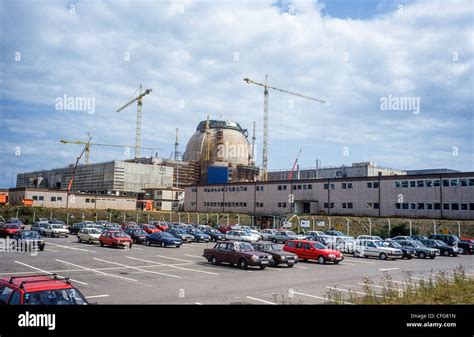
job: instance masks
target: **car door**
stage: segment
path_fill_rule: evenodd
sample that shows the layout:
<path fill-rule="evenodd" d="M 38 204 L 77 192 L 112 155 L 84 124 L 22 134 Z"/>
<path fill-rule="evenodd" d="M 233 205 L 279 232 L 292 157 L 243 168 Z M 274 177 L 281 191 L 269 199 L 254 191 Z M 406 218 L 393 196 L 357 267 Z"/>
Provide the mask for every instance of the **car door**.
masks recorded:
<path fill-rule="evenodd" d="M 308 258 L 304 249 L 303 248 L 303 242 L 299 241 L 297 241 L 295 247 L 295 252 L 298 256 L 299 257 L 303 259 L 307 259 Z"/>
<path fill-rule="evenodd" d="M 377 256 L 379 255 L 375 245 L 372 241 L 366 241 L 365 251 L 365 255 L 370 256 Z"/>
<path fill-rule="evenodd" d="M 315 259 L 318 258 L 314 255 L 316 255 L 316 253 L 313 249 L 313 247 L 309 242 L 308 244 L 307 242 L 303 244 L 303 253 L 305 257 L 305 258 L 310 259 Z"/>
<path fill-rule="evenodd" d="M 236 251 L 235 246 L 233 243 L 228 243 L 226 247 L 225 254 L 225 261 L 233 264 L 237 264 L 239 259 L 239 253 Z"/>

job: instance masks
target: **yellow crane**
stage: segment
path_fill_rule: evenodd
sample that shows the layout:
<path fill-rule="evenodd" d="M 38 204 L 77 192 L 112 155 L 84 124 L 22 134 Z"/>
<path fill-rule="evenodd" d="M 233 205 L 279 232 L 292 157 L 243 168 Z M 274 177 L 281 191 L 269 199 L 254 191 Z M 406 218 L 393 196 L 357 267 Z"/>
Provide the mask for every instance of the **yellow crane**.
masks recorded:
<path fill-rule="evenodd" d="M 265 75 L 265 83 L 260 83 L 252 80 L 248 78 L 244 78 L 244 81 L 248 84 L 253 84 L 264 87 L 264 108 L 263 131 L 263 144 L 262 165 L 262 169 L 261 176 L 262 180 L 267 180 L 268 162 L 268 122 L 269 116 L 268 112 L 269 100 L 269 94 L 268 89 L 274 90 L 289 94 L 303 98 L 315 101 L 322 103 L 326 102 L 323 100 L 304 95 L 286 90 L 274 87 L 269 85 L 267 81 L 269 75 Z"/>
<path fill-rule="evenodd" d="M 142 109 L 142 101 L 143 97 L 151 93 L 152 89 L 146 89 L 143 93 L 141 84 L 138 90 L 139 94 L 138 96 L 132 99 L 121 107 L 116 111 L 117 113 L 121 111 L 133 103 L 137 101 L 137 113 L 136 128 L 135 151 L 135 159 L 140 159 L 141 139 L 141 131 Z"/>
<path fill-rule="evenodd" d="M 131 148 L 134 146 L 128 145 L 108 144 L 94 143 L 90 142 L 91 138 L 90 137 L 89 141 L 79 141 L 81 140 L 72 141 L 61 139 L 60 142 L 64 144 L 70 144 L 85 145 L 85 153 L 84 162 L 85 164 L 89 164 L 90 152 L 90 148 L 92 145 L 95 146 L 117 147 L 124 148 Z M 163 150 L 160 148 L 144 147 L 140 147 L 141 149 L 150 150 Z"/>

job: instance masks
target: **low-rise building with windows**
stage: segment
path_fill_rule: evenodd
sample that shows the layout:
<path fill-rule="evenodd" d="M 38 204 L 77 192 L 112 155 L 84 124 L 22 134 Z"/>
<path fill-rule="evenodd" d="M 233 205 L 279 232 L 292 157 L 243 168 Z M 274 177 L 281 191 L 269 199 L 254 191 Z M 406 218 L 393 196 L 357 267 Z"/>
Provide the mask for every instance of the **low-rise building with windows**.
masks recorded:
<path fill-rule="evenodd" d="M 185 190 L 184 211 L 215 212 L 238 212 L 252 214 L 316 214 L 362 216 L 439 218 L 456 219 L 474 219 L 474 172 L 404 175 L 396 176 L 378 176 L 324 179 L 291 180 L 189 186 Z"/>

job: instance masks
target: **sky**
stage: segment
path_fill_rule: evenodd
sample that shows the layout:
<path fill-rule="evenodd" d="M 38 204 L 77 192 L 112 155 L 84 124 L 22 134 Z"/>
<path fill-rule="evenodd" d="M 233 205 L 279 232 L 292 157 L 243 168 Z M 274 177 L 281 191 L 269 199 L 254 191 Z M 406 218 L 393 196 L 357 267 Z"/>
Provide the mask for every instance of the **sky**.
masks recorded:
<path fill-rule="evenodd" d="M 243 82 L 245 77 L 262 83 L 267 73 L 269 85 L 324 100 L 324 104 L 272 90 L 269 94 L 269 169 L 290 168 L 301 148 L 300 167 L 314 167 L 317 158 L 323 167 L 371 160 L 380 166 L 404 169 L 446 168 L 474 171 L 473 57 L 474 53 L 474 1 L 391 1 L 383 0 L 269 1 L 187 1 L 0 1 L 0 187 L 15 186 L 17 173 L 61 167 L 73 163 L 81 151 L 81 146 L 60 144 L 60 139 L 86 140 L 88 133 L 96 143 L 134 145 L 135 139 L 136 104 L 116 113 L 135 93 L 140 84 L 153 90 L 143 101 L 142 146 L 160 148 L 158 155 L 169 158 L 174 150 L 175 129 L 179 128 L 181 152 L 199 122 L 207 117 L 237 121 L 250 132 L 255 120 L 257 137 L 257 163 L 261 164 L 263 109 L 263 88 Z M 91 162 L 128 159 L 134 155 L 120 148 L 92 147 Z M 65 98 L 84 98 L 94 103 L 94 111 L 77 106 L 66 109 L 57 105 Z M 153 152 L 142 150 L 142 156 Z"/>

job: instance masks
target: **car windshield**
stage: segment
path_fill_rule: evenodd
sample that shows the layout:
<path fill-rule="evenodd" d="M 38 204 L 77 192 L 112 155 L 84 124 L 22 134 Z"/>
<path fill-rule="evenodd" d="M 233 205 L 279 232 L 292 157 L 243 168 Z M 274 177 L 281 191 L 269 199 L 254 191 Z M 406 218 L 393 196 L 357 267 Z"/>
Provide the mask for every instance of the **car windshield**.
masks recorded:
<path fill-rule="evenodd" d="M 40 236 L 38 232 L 34 231 L 28 231 L 23 233 L 23 238 L 26 239 L 36 239 L 40 238 Z"/>
<path fill-rule="evenodd" d="M 112 232 L 112 237 L 117 238 L 124 238 L 128 237 L 125 233 L 121 232 L 114 232 L 113 234 Z"/>
<path fill-rule="evenodd" d="M 317 241 L 313 242 L 312 243 L 314 248 L 321 249 L 326 249 L 327 247 L 321 243 Z"/>
<path fill-rule="evenodd" d="M 53 223 L 52 228 L 58 229 L 62 229 L 65 227 L 63 225 L 55 224 L 54 225 Z"/>
<path fill-rule="evenodd" d="M 444 241 L 438 240 L 433 240 L 436 245 L 439 246 L 444 246 L 447 244 L 443 242 Z"/>
<path fill-rule="evenodd" d="M 101 231 L 97 229 L 93 228 L 91 229 L 89 229 L 89 234 L 101 234 Z"/>
<path fill-rule="evenodd" d="M 30 305 L 80 305 L 87 304 L 85 299 L 78 290 L 73 288 L 69 289 L 65 289 L 51 290 L 35 292 L 26 293 L 24 296 L 24 303 Z"/>
<path fill-rule="evenodd" d="M 425 247 L 421 242 L 417 241 L 414 241 L 412 242 L 415 247 L 420 248 L 425 248 Z"/>
<path fill-rule="evenodd" d="M 174 238 L 171 234 L 164 232 L 160 232 L 160 235 L 161 237 Z"/>
<path fill-rule="evenodd" d="M 263 247 L 265 248 L 263 249 L 272 251 L 277 250 L 282 250 L 282 246 L 281 245 L 273 244 L 268 244 Z"/>
<path fill-rule="evenodd" d="M 8 224 L 7 223 L 6 228 L 15 229 L 22 228 L 18 225 L 14 224 Z"/>
<path fill-rule="evenodd" d="M 137 235 L 148 234 L 142 229 L 135 229 L 131 231 L 133 234 Z"/>
<path fill-rule="evenodd" d="M 389 241 L 388 244 L 393 247 L 396 248 L 400 248 L 402 247 L 398 242 L 394 241 Z"/>
<path fill-rule="evenodd" d="M 292 231 L 288 231 L 287 230 L 286 235 L 291 236 L 297 236 L 295 235 L 297 234 Z"/>
<path fill-rule="evenodd" d="M 235 246 L 236 251 L 253 251 L 255 250 L 251 244 L 244 242 L 238 242 L 240 243 L 235 243 L 234 248 Z"/>
<path fill-rule="evenodd" d="M 214 229 L 209 229 L 208 232 L 211 233 L 216 234 L 220 234 L 220 232 L 218 230 Z"/>
<path fill-rule="evenodd" d="M 383 241 L 373 241 L 376 246 L 379 247 L 384 247 L 385 245 Z"/>

